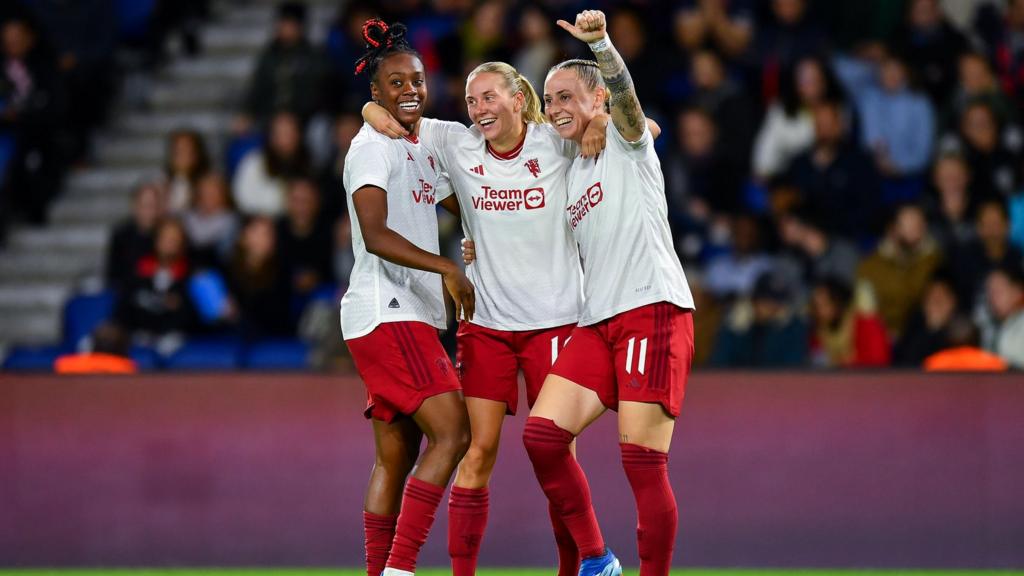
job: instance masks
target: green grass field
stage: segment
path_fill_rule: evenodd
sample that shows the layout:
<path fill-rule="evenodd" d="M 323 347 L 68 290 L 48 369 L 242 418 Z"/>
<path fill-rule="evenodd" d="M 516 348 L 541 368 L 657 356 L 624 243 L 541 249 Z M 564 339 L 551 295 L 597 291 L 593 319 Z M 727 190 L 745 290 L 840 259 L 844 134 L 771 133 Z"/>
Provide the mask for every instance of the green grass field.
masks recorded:
<path fill-rule="evenodd" d="M 144 569 L 136 570 L 127 569 L 61 570 L 0 570 L 0 576 L 197 576 L 201 575 L 226 576 L 366 576 L 366 570 L 327 570 L 307 569 L 259 570 L 207 568 L 189 569 L 161 570 Z M 958 576 L 966 576 L 974 574 L 982 574 L 990 576 L 1024 576 L 1024 572 L 989 570 L 778 570 L 725 570 L 672 570 L 672 576 Z M 480 569 L 477 576 L 552 576 L 555 570 L 531 568 L 497 568 L 493 569 Z M 416 572 L 417 576 L 451 576 L 452 570 L 424 569 Z M 626 570 L 626 576 L 636 576 L 636 570 Z"/>

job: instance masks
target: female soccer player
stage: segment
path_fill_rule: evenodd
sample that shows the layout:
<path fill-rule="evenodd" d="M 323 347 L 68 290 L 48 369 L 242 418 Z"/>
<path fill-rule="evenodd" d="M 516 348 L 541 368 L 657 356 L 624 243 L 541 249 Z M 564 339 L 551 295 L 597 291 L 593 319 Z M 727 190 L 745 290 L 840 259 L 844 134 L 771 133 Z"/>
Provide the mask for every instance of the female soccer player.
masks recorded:
<path fill-rule="evenodd" d="M 607 550 L 593 511 L 587 479 L 570 451 L 571 441 L 608 408 L 617 409 L 623 464 L 638 507 L 638 540 L 641 576 L 667 575 L 670 567 L 678 514 L 667 471 L 667 456 L 675 421 L 679 415 L 693 351 L 692 298 L 669 232 L 663 175 L 628 71 L 606 34 L 604 13 L 586 10 L 577 16 L 575 25 L 559 20 L 558 25 L 591 46 L 598 62 L 569 61 L 554 67 L 545 84 L 546 113 L 565 138 L 579 139 L 582 129 L 603 106 L 607 92 L 612 121 L 607 128 L 607 149 L 595 159 L 576 158 L 571 171 L 566 216 L 583 260 L 585 302 L 579 324 L 552 369 L 526 423 L 523 439 L 541 487 L 571 533 L 583 559 L 579 575 L 609 575 L 622 573 L 617 558 Z"/>
<path fill-rule="evenodd" d="M 363 27 L 368 52 L 357 62 L 356 73 L 366 72 L 371 80 L 371 96 L 411 131 L 408 138 L 392 140 L 365 126 L 354 139 L 345 161 L 343 179 L 352 220 L 354 264 L 349 287 L 341 302 L 342 332 L 368 392 L 367 417 L 372 417 L 376 457 L 364 505 L 364 520 L 368 576 L 411 575 L 446 486 L 469 444 L 468 416 L 455 371 L 439 341 L 438 330 L 446 326 L 441 280 L 453 298 L 457 312 L 472 319 L 474 311 L 474 287 L 455 263 L 438 255 L 438 238 L 435 203 L 444 199 L 439 191 L 440 169 L 416 136 L 416 127 L 427 98 L 424 69 L 418 54 L 406 43 L 404 26 L 371 19 Z M 427 436 L 427 448 L 419 455 L 421 437 Z"/>
<path fill-rule="evenodd" d="M 488 483 L 495 463 L 504 415 L 515 413 L 518 401 L 517 373 L 523 370 L 528 405 L 532 406 L 547 373 L 580 316 L 580 276 L 578 251 L 562 216 L 566 207 L 568 170 L 580 147 L 575 142 L 563 140 L 541 113 L 540 101 L 530 83 L 509 64 L 493 62 L 480 65 L 467 78 L 466 103 L 473 126 L 424 118 L 420 121 L 418 136 L 447 172 L 458 197 L 465 234 L 478 242 L 479 262 L 468 268 L 469 276 L 478 290 L 476 317 L 461 323 L 458 333 L 458 363 L 472 430 L 471 446 L 459 467 L 449 501 L 449 549 L 455 576 L 470 576 L 474 574 L 489 507 Z M 574 541 L 558 516 L 550 513 L 559 553 L 559 576 L 576 575 L 580 559 Z M 367 122 L 395 138 L 406 132 L 379 106 L 368 104 L 363 111 Z M 584 152 L 592 155 L 603 149 L 604 129 L 599 125 L 596 140 L 580 138 Z"/>

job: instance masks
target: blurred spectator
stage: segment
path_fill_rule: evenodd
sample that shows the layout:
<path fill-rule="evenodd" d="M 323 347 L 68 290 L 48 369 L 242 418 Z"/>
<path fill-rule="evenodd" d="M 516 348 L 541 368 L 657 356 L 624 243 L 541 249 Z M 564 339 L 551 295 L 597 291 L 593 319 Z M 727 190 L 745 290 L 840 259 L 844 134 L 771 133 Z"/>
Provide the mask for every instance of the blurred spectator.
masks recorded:
<path fill-rule="evenodd" d="M 244 107 L 245 115 L 236 120 L 236 132 L 246 132 L 254 127 L 259 130 L 265 129 L 275 113 L 286 111 L 296 116 L 301 124 L 307 123 L 322 105 L 323 85 L 326 74 L 326 64 L 322 54 L 306 37 L 305 24 L 306 6 L 299 2 L 284 2 L 278 5 L 273 38 L 260 55 L 246 93 Z"/>
<path fill-rule="evenodd" d="M 467 72 L 483 62 L 497 60 L 506 61 L 510 54 L 506 47 L 506 20 L 508 13 L 508 4 L 501 0 L 486 0 L 476 4 L 470 15 L 463 22 L 460 35 L 461 41 L 461 61 L 464 68 L 463 73 Z"/>
<path fill-rule="evenodd" d="M 676 133 L 679 140 L 678 152 L 672 154 L 671 161 L 665 163 L 664 168 L 669 203 L 672 208 L 670 220 L 678 234 L 702 233 L 703 228 L 710 225 L 713 218 L 736 213 L 741 209 L 741 170 L 730 162 L 718 140 L 716 125 L 708 112 L 698 107 L 691 107 L 684 110 L 678 115 Z"/>
<path fill-rule="evenodd" d="M 890 349 L 885 327 L 875 310 L 875 304 L 870 289 L 858 289 L 856 295 L 844 281 L 833 278 L 822 278 L 813 288 L 811 300 L 811 315 L 813 326 L 811 349 L 812 364 L 824 367 L 877 367 L 890 365 Z"/>
<path fill-rule="evenodd" d="M 988 58 L 994 66 L 1003 90 L 1013 98 L 1016 107 L 1024 104 L 1024 0 L 1006 0 L 1004 10 L 996 3 L 985 3 L 979 6 L 975 24 L 975 30 L 985 46 Z"/>
<path fill-rule="evenodd" d="M 229 267 L 227 280 L 233 299 L 234 315 L 243 338 L 252 339 L 275 336 L 291 336 L 294 330 L 290 317 L 291 294 L 288 288 L 288 279 L 284 273 L 280 256 L 277 252 L 277 242 L 274 223 L 270 218 L 258 216 L 251 219 L 243 228 Z"/>
<path fill-rule="evenodd" d="M 955 90 L 947 101 L 943 120 L 946 129 L 955 129 L 959 120 L 969 105 L 976 102 L 984 102 L 994 112 L 1000 125 L 1006 126 L 1019 120 L 1013 104 L 1001 90 L 987 62 L 980 54 L 973 52 L 966 52 L 959 58 L 959 80 Z"/>
<path fill-rule="evenodd" d="M 822 279 L 829 278 L 836 279 L 851 287 L 855 280 L 856 269 L 860 260 L 860 255 L 855 245 L 840 237 L 829 236 L 820 222 L 820 218 L 810 211 L 801 210 L 796 212 L 784 215 L 779 218 L 779 235 L 791 258 L 795 258 L 797 271 L 797 280 L 804 285 L 811 285 Z"/>
<path fill-rule="evenodd" d="M 345 158 L 352 140 L 361 128 L 363 121 L 359 115 L 346 113 L 338 116 L 334 121 L 332 147 L 330 158 L 321 171 L 318 179 L 321 195 L 323 213 L 329 217 L 338 217 L 346 212 L 347 207 L 342 179 Z"/>
<path fill-rule="evenodd" d="M 757 279 L 750 300 L 742 300 L 734 304 L 719 332 L 710 361 L 711 365 L 723 367 L 778 367 L 803 365 L 807 356 L 807 326 L 789 304 L 790 291 L 781 279 L 769 272 Z"/>
<path fill-rule="evenodd" d="M 769 19 L 758 27 L 755 33 L 754 48 L 756 56 L 759 60 L 762 77 L 762 95 L 766 101 L 771 101 L 778 92 L 780 71 L 794 65 L 803 57 L 821 55 L 826 45 L 826 34 L 824 28 L 812 17 L 806 0 L 771 0 L 770 6 L 771 12 Z"/>
<path fill-rule="evenodd" d="M 32 8 L 43 27 L 48 33 L 56 53 L 57 70 L 68 95 L 66 123 L 72 137 L 70 159 L 74 161 L 83 159 L 87 151 L 90 132 L 104 121 L 115 90 L 116 69 L 114 56 L 118 38 L 116 5 L 114 0 L 33 0 L 27 3 Z"/>
<path fill-rule="evenodd" d="M 386 21 L 392 21 L 383 14 L 379 14 L 382 7 L 366 0 L 355 0 L 340 3 L 338 13 L 328 29 L 325 48 L 330 67 L 326 81 L 326 111 L 332 115 L 358 111 L 367 100 L 368 96 L 364 83 L 353 75 L 354 64 L 365 51 L 365 42 L 362 31 L 363 23 L 375 16 L 385 17 Z"/>
<path fill-rule="evenodd" d="M 905 61 L 911 69 L 916 71 L 924 88 L 936 108 L 942 106 L 952 92 L 956 79 L 956 68 L 959 55 L 968 49 L 968 39 L 954 27 L 946 18 L 938 0 L 910 0 L 907 4 L 906 21 L 894 31 L 890 44 L 891 50 Z"/>
<path fill-rule="evenodd" d="M 942 255 L 933 239 L 928 234 L 923 210 L 918 205 L 906 204 L 894 209 L 885 234 L 876 251 L 862 261 L 858 269 L 858 281 L 867 282 L 877 298 L 879 312 L 892 338 L 897 339 L 901 335 L 908 316 L 920 300 L 930 277 L 941 262 Z"/>
<path fill-rule="evenodd" d="M 149 50 L 154 61 L 158 64 L 163 62 L 167 43 L 172 34 L 180 34 L 180 41 L 183 53 L 189 56 L 196 56 L 200 50 L 199 28 L 203 20 L 209 16 L 209 0 L 156 0 L 151 19 L 148 34 Z"/>
<path fill-rule="evenodd" d="M 665 73 L 667 66 L 662 51 L 651 46 L 649 35 L 651 28 L 649 23 L 633 8 L 619 6 L 608 14 L 608 32 L 610 37 L 615 39 L 615 45 L 627 67 L 634 82 L 637 95 L 644 104 L 644 111 L 648 116 L 656 117 L 671 109 L 671 103 L 666 100 L 666 93 L 664 89 Z M 587 58 L 593 57 L 588 54 Z"/>
<path fill-rule="evenodd" d="M 976 237 L 973 219 L 974 212 L 973 199 L 968 187 L 970 179 L 970 170 L 962 155 L 948 153 L 939 157 L 934 164 L 932 182 L 936 197 L 932 199 L 930 232 L 946 254 L 950 254 Z"/>
<path fill-rule="evenodd" d="M 284 212 L 287 183 L 291 179 L 308 176 L 311 169 L 309 154 L 303 140 L 302 128 L 297 117 L 289 112 L 280 112 L 274 116 L 262 148 L 250 152 L 243 158 L 234 177 L 233 190 L 238 208 L 244 215 L 256 215 L 277 216 Z"/>
<path fill-rule="evenodd" d="M 705 366 L 710 360 L 723 320 L 726 308 L 723 304 L 716 299 L 705 289 L 702 275 L 698 269 L 687 270 L 687 280 L 695 303 L 694 318 L 694 354 L 693 365 L 698 366 Z"/>
<path fill-rule="evenodd" d="M 560 51 L 559 45 L 555 40 L 556 29 L 553 18 L 541 4 L 530 3 L 523 7 L 518 16 L 518 49 L 513 56 L 511 63 L 523 76 L 527 78 L 538 92 L 542 92 L 547 73 L 550 67 L 558 62 Z M 559 27 L 558 33 L 562 32 Z"/>
<path fill-rule="evenodd" d="M 927 357 L 950 346 L 949 329 L 956 316 L 959 306 L 952 278 L 938 274 L 929 281 L 920 305 L 909 318 L 906 328 L 895 346 L 893 352 L 894 364 L 902 366 L 920 366 Z"/>
<path fill-rule="evenodd" d="M 192 204 L 182 217 L 193 252 L 193 258 L 196 268 L 213 268 L 222 269 L 226 263 L 237 236 L 240 225 L 239 217 L 233 209 L 227 183 L 222 174 L 214 172 L 207 172 L 198 179 Z"/>
<path fill-rule="evenodd" d="M 912 200 L 917 197 L 923 184 L 919 177 L 924 171 L 931 156 L 933 142 L 935 138 L 934 111 L 928 99 L 910 88 L 906 65 L 896 57 L 888 57 L 883 60 L 879 69 L 877 82 L 866 88 L 858 100 L 864 144 L 874 155 L 876 167 L 886 180 L 886 193 L 882 198 L 890 202 Z M 900 186 L 913 188 L 904 192 L 895 192 Z"/>
<path fill-rule="evenodd" d="M 158 222 L 166 213 L 162 189 L 155 183 L 143 183 L 133 191 L 132 204 L 132 216 L 114 227 L 107 245 L 107 252 L 105 262 L 105 276 L 108 287 L 118 290 L 126 286 L 135 274 L 137 262 L 153 250 L 155 229 Z"/>
<path fill-rule="evenodd" d="M 970 319 L 963 316 L 955 316 L 950 323 L 947 333 L 948 346 L 932 354 L 925 359 L 923 365 L 925 371 L 932 372 L 965 372 L 990 371 L 997 372 L 1006 371 L 1009 367 L 1006 361 L 994 354 L 979 348 L 980 338 L 977 328 Z"/>
<path fill-rule="evenodd" d="M 800 60 L 794 65 L 784 69 L 781 78 L 779 99 L 770 106 L 756 139 L 753 158 L 754 175 L 763 181 L 785 172 L 795 157 L 810 148 L 814 141 L 814 125 L 811 110 L 824 101 L 841 101 L 842 91 L 831 69 L 820 59 L 808 57 Z"/>
<path fill-rule="evenodd" d="M 826 102 L 817 105 L 813 112 L 815 139 L 813 147 L 795 160 L 792 167 L 793 179 L 800 192 L 804 206 L 822 216 L 822 222 L 829 234 L 837 234 L 852 240 L 861 240 L 869 231 L 879 205 L 879 183 L 873 162 L 858 147 L 848 134 L 848 129 L 839 104 L 834 102 Z"/>
<path fill-rule="evenodd" d="M 127 334 L 119 326 L 109 323 L 102 323 L 94 330 L 91 336 L 91 346 L 89 350 L 81 352 L 62 355 L 55 361 L 54 372 L 58 374 L 132 374 L 138 371 L 136 364 L 129 356 L 130 342 Z"/>
<path fill-rule="evenodd" d="M 739 297 L 749 296 L 757 279 L 774 266 L 772 260 L 762 249 L 760 222 L 753 215 L 736 215 L 730 219 L 731 239 L 731 251 L 713 258 L 705 268 L 704 281 L 705 288 L 713 296 L 721 300 L 728 300 Z"/>
<path fill-rule="evenodd" d="M 278 255 L 282 266 L 282 272 L 289 280 L 292 294 L 306 297 L 322 285 L 334 283 L 333 256 L 333 219 L 325 217 L 320 211 L 319 191 L 313 181 L 306 179 L 295 179 L 289 186 L 287 195 L 286 214 L 277 220 Z"/>
<path fill-rule="evenodd" d="M 736 59 L 744 55 L 750 45 L 754 34 L 753 7 L 751 2 L 742 0 L 681 0 L 674 17 L 675 39 L 686 51 L 695 51 L 703 49 L 714 50 L 725 58 Z"/>
<path fill-rule="evenodd" d="M 989 321 L 983 322 L 983 348 L 1000 356 L 1016 369 L 1024 369 L 1024 275 L 1019 264 L 1018 266 L 997 268 L 990 272 L 986 282 L 987 317 Z"/>
<path fill-rule="evenodd" d="M 167 149 L 164 173 L 166 179 L 167 207 L 169 211 L 176 214 L 182 212 L 192 204 L 197 183 L 200 177 L 210 170 L 210 160 L 203 137 L 200 133 L 194 130 L 183 129 L 172 132 L 167 141 Z"/>
<path fill-rule="evenodd" d="M 338 280 L 342 291 L 346 288 L 354 265 L 354 253 L 352 243 L 351 223 L 348 213 L 336 220 L 334 231 L 333 274 Z"/>
<path fill-rule="evenodd" d="M 154 251 L 141 258 L 134 267 L 132 277 L 118 297 L 114 314 L 117 324 L 127 330 L 136 342 L 153 345 L 161 352 L 168 352 L 179 344 L 187 333 L 196 326 L 196 316 L 188 292 L 190 266 L 187 257 L 189 248 L 184 227 L 178 219 L 166 218 L 158 223 L 155 230 Z"/>
<path fill-rule="evenodd" d="M 56 195 L 63 166 L 56 148 L 57 132 L 63 118 L 64 95 L 53 61 L 41 47 L 38 32 L 25 17 L 15 17 L 3 23 L 0 29 L 3 57 L 0 69 L 0 131 L 12 133 L 16 142 L 16 149 L 12 159 L 7 187 L 12 207 L 24 213 L 30 223 L 40 225 L 45 223 L 49 201 Z"/>
<path fill-rule="evenodd" d="M 986 278 L 993 269 L 1006 266 L 1020 266 L 1024 261 L 1024 255 L 1020 249 L 1012 245 L 1009 240 L 1009 223 L 1005 205 L 997 200 L 988 200 L 979 206 L 975 222 L 976 238 L 949 253 L 950 267 L 955 277 L 958 296 L 966 309 L 971 309 L 980 295 Z"/>
<path fill-rule="evenodd" d="M 1005 134 L 990 106 L 982 101 L 969 103 L 960 119 L 958 136 L 951 138 L 945 148 L 962 152 L 971 170 L 972 176 L 970 189 L 977 198 L 994 197 L 1004 198 L 1015 190 L 1017 183 L 1017 168 L 1020 157 L 1018 137 L 1013 131 Z"/>
<path fill-rule="evenodd" d="M 691 101 L 709 112 L 714 120 L 718 135 L 719 152 L 727 157 L 736 170 L 746 173 L 749 161 L 756 122 L 753 105 L 747 98 L 743 90 L 726 75 L 726 71 L 722 63 L 714 52 L 705 50 L 694 53 L 691 65 L 692 79 L 695 90 Z"/>

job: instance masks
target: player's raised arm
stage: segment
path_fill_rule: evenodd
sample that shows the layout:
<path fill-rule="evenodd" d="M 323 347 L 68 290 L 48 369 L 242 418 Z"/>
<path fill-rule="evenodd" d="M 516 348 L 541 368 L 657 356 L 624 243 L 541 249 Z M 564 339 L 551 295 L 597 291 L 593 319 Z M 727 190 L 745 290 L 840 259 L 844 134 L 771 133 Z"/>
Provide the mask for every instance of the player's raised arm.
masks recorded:
<path fill-rule="evenodd" d="M 644 133 L 645 118 L 630 74 L 622 58 L 611 43 L 606 31 L 606 19 L 603 12 L 595 10 L 588 10 L 577 14 L 575 25 L 559 19 L 557 24 L 578 39 L 587 43 L 593 52 L 606 87 L 609 92 L 609 102 L 612 121 L 619 132 L 627 141 L 638 141 Z"/>

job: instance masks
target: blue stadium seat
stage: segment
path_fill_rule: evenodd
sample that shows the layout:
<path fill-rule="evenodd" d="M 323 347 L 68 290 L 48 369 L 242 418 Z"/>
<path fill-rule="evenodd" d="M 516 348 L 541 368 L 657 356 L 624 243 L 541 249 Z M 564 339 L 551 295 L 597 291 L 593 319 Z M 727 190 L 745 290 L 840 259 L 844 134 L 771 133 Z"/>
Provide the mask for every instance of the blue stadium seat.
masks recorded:
<path fill-rule="evenodd" d="M 63 345 L 66 351 L 75 351 L 82 338 L 89 336 L 100 323 L 110 318 L 113 312 L 115 298 L 113 292 L 108 290 L 97 294 L 79 295 L 70 298 L 65 305 L 63 323 Z"/>
<path fill-rule="evenodd" d="M 144 41 L 150 30 L 150 24 L 157 0 L 117 0 L 116 6 L 118 19 L 118 35 L 122 40 L 136 42 Z"/>
<path fill-rule="evenodd" d="M 199 339 L 189 341 L 167 358 L 164 367 L 169 370 L 234 370 L 239 368 L 242 354 L 241 344 L 236 339 Z"/>
<path fill-rule="evenodd" d="M 308 368 L 309 345 L 297 339 L 262 341 L 250 346 L 245 353 L 244 366 L 249 369 L 296 370 Z"/>
<path fill-rule="evenodd" d="M 13 371 L 52 372 L 54 363 L 62 353 L 61 346 L 19 346 L 13 348 L 3 363 L 3 369 Z"/>
<path fill-rule="evenodd" d="M 158 370 L 161 365 L 161 359 L 158 353 L 152 348 L 144 346 L 134 345 L 129 352 L 130 358 L 135 362 L 139 371 L 146 372 Z"/>

